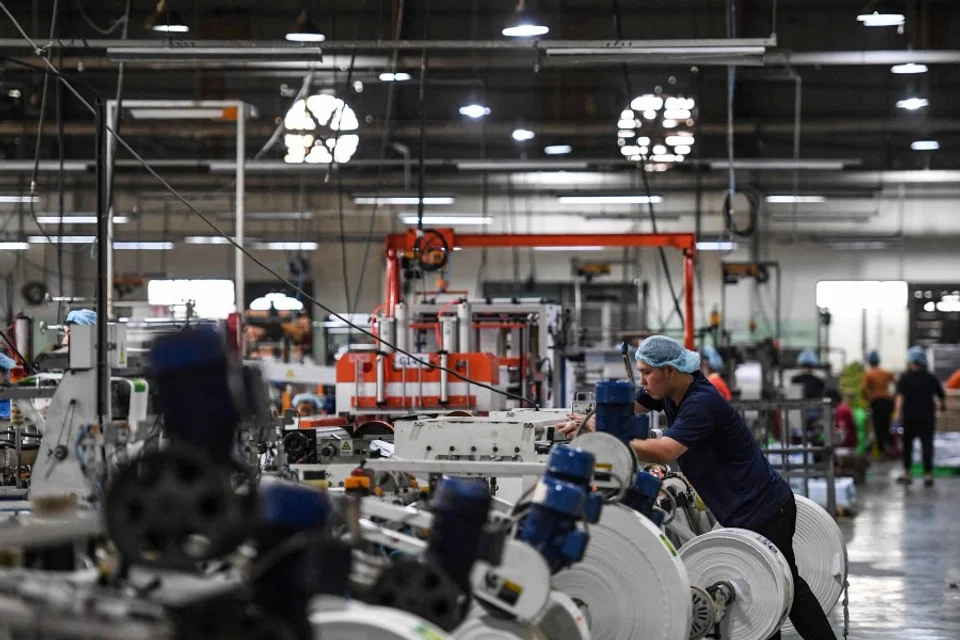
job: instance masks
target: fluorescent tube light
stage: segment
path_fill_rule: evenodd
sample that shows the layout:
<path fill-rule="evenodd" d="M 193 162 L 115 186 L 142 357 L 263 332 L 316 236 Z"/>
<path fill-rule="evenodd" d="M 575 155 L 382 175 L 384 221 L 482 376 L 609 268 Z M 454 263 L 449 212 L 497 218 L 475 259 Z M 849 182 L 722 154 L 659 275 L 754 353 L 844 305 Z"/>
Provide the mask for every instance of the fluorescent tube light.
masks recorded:
<path fill-rule="evenodd" d="M 204 245 L 224 245 L 231 244 L 228 239 L 221 236 L 186 236 L 183 240 L 185 244 Z M 246 238 L 245 241 L 251 241 L 251 238 Z"/>
<path fill-rule="evenodd" d="M 245 220 L 311 220 L 313 215 L 312 212 L 245 212 L 244 217 Z M 236 215 L 233 211 L 215 214 L 217 219 L 234 219 Z"/>
<path fill-rule="evenodd" d="M 589 163 L 585 161 L 565 160 L 544 160 L 540 161 L 532 160 L 502 161 L 485 161 L 479 160 L 477 161 L 462 161 L 456 163 L 457 169 L 463 171 L 552 171 L 575 170 L 585 170 L 589 168 Z"/>
<path fill-rule="evenodd" d="M 253 248 L 261 250 L 298 251 L 312 251 L 317 249 L 318 245 L 316 242 L 265 242 L 253 244 Z"/>
<path fill-rule="evenodd" d="M 840 170 L 847 166 L 860 164 L 859 160 L 846 159 L 842 160 L 826 160 L 822 159 L 810 160 L 776 159 L 747 159 L 745 160 L 735 160 L 733 164 L 735 169 L 750 170 L 822 170 L 827 171 Z M 729 160 L 711 160 L 707 163 L 711 170 L 729 170 L 730 166 Z"/>
<path fill-rule="evenodd" d="M 97 217 L 93 215 L 79 215 L 77 216 L 64 216 L 62 219 L 62 224 L 66 225 L 73 224 L 97 224 Z M 61 218 L 55 215 L 38 215 L 37 222 L 41 224 L 61 224 Z M 114 216 L 112 221 L 116 224 L 125 224 L 130 220 L 125 216 Z"/>
<path fill-rule="evenodd" d="M 871 13 L 863 13 L 857 16 L 857 20 L 867 27 L 878 27 L 901 26 L 905 24 L 905 15 L 898 13 L 880 13 L 878 10 Z"/>
<path fill-rule="evenodd" d="M 91 244 L 96 242 L 96 236 L 60 236 L 62 237 L 53 236 L 49 237 L 40 235 L 42 236 L 29 236 L 27 240 L 31 244 Z"/>
<path fill-rule="evenodd" d="M 912 111 L 928 106 L 929 102 L 927 98 L 912 97 L 896 102 L 896 107 Z"/>
<path fill-rule="evenodd" d="M 891 68 L 891 72 L 895 74 L 918 74 L 925 73 L 929 70 L 925 64 L 909 63 L 893 65 Z"/>
<path fill-rule="evenodd" d="M 932 140 L 918 140 L 911 143 L 911 149 L 918 151 L 929 151 L 938 150 L 940 146 L 938 141 Z"/>
<path fill-rule="evenodd" d="M 112 247 L 116 250 L 169 250 L 173 249 L 174 245 L 172 242 L 166 241 L 161 241 L 157 242 L 151 241 L 146 241 L 142 242 L 114 242 Z"/>
<path fill-rule="evenodd" d="M 513 131 L 512 136 L 515 141 L 522 142 L 532 140 L 535 136 L 535 132 L 529 130 L 520 128 Z"/>
<path fill-rule="evenodd" d="M 0 250 L 27 250 L 30 245 L 26 242 L 0 241 Z"/>
<path fill-rule="evenodd" d="M 34 203 L 39 202 L 39 197 L 35 196 L 22 196 L 4 195 L 0 195 L 0 203 Z"/>
<path fill-rule="evenodd" d="M 379 74 L 379 80 L 383 82 L 402 82 L 411 80 L 411 74 L 404 72 L 398 72 L 394 73 L 390 72 L 384 72 Z"/>
<path fill-rule="evenodd" d="M 726 242 L 704 241 L 702 242 L 697 242 L 696 247 L 698 251 L 733 251 L 738 249 L 738 243 L 734 242 Z"/>
<path fill-rule="evenodd" d="M 383 196 L 379 197 L 365 196 L 355 196 L 353 199 L 355 204 L 362 205 L 418 205 L 421 199 L 417 196 Z M 455 203 L 455 198 L 450 196 L 423 196 L 423 205 L 448 205 Z"/>
<path fill-rule="evenodd" d="M 813 195 L 800 195 L 796 196 L 792 195 L 770 195 L 766 197 L 766 203 L 776 203 L 780 204 L 787 203 L 822 203 L 827 199 L 823 196 Z"/>
<path fill-rule="evenodd" d="M 649 196 L 645 195 L 559 195 L 557 198 L 559 203 L 564 204 L 577 204 L 579 205 L 588 204 L 658 204 L 662 202 L 662 197 L 658 195 Z"/>
<path fill-rule="evenodd" d="M 547 155 L 564 155 L 568 154 L 572 152 L 572 146 L 568 145 L 549 145 L 544 148 L 544 153 Z"/>
<path fill-rule="evenodd" d="M 429 216 L 424 215 L 422 223 L 430 225 L 486 225 L 492 223 L 492 217 L 484 216 L 433 215 Z M 414 214 L 405 214 L 401 220 L 406 224 L 418 224 L 418 216 Z"/>

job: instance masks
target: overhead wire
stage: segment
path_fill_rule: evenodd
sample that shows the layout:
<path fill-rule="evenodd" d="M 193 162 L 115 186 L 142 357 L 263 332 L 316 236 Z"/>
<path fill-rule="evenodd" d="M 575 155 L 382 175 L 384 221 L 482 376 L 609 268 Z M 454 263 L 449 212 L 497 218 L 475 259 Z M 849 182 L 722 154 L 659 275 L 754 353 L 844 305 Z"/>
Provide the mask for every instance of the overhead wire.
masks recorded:
<path fill-rule="evenodd" d="M 418 184 L 417 230 L 422 236 L 423 228 L 424 204 L 426 180 L 425 166 L 426 136 L 425 103 L 427 78 L 427 49 L 423 48 L 421 55 L 419 101 L 420 120 L 419 118 Z M 432 0 L 426 0 L 424 27 L 424 42 L 429 39 L 429 27 L 432 4 Z"/>
<path fill-rule="evenodd" d="M 680 299 L 673 282 L 664 247 L 657 247 L 659 257 L 673 302 L 674 309 L 682 326 L 684 322 L 684 316 L 680 306 Z M 639 168 L 646 196 L 648 212 L 651 225 L 651 229 L 654 234 L 658 233 L 656 214 L 654 209 L 652 192 L 646 168 L 646 160 L 641 154 Z M 622 17 L 619 0 L 612 0 L 616 36 L 619 41 L 623 41 Z M 633 93 L 627 65 L 623 63 L 621 67 L 626 95 L 626 100 L 630 100 Z M 665 324 L 660 327 L 661 331 L 665 329 Z M 693 322 L 694 318 L 690 318 L 689 322 Z"/>
<path fill-rule="evenodd" d="M 78 10 L 78 12 L 83 20 L 91 29 L 104 36 L 110 35 L 123 25 L 124 29 L 129 23 L 129 8 L 121 17 L 116 20 L 107 28 L 103 28 L 94 23 L 87 13 L 81 0 L 74 0 L 74 3 Z"/>
<path fill-rule="evenodd" d="M 528 398 L 467 377 L 455 370 L 435 364 L 384 340 L 365 328 L 355 324 L 309 294 L 264 262 L 238 243 L 183 196 L 125 141 L 110 125 L 106 123 L 105 128 L 144 170 L 160 183 L 171 195 L 213 231 L 248 259 L 278 280 L 333 317 L 363 334 L 408 357 L 414 362 L 428 368 L 446 372 L 457 379 L 506 397 L 514 399 L 539 409 L 539 404 Z M 88 110 L 95 114 L 97 110 L 73 85 L 71 80 L 64 75 L 46 59 L 40 56 L 46 67 Z M 12 14 L 4 1 L 0 1 L 0 8 L 23 38 L 39 56 L 41 51 Z M 98 94 L 98 101 L 103 99 Z"/>

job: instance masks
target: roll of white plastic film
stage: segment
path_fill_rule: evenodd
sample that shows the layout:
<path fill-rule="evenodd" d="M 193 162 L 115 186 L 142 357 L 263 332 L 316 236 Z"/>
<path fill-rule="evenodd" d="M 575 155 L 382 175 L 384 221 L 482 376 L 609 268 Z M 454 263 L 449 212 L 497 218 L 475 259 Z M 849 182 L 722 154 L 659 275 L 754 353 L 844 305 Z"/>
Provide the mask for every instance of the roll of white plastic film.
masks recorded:
<path fill-rule="evenodd" d="M 684 640 L 688 637 L 692 604 L 687 574 L 676 551 L 659 528 L 644 516 L 623 505 L 605 505 L 599 523 L 589 526 L 590 539 L 584 560 L 555 575 L 552 581 L 554 588 L 568 595 L 580 606 L 594 640 L 622 640 L 636 638 L 647 640 Z"/>
<path fill-rule="evenodd" d="M 687 543 L 680 549 L 680 556 L 685 566 L 691 583 L 703 589 L 725 582 L 733 586 L 736 598 L 727 607 L 726 614 L 720 622 L 721 637 L 731 640 L 765 640 L 779 629 L 788 614 L 793 598 L 793 580 L 786 560 L 770 541 L 756 533 L 741 529 L 719 529 L 702 535 Z"/>
<path fill-rule="evenodd" d="M 829 613 L 836 605 L 841 596 L 848 572 L 848 561 L 843 535 L 838 525 L 828 512 L 813 501 L 796 494 L 797 516 L 796 530 L 793 540 L 793 546 L 799 575 L 807 582 L 825 613 Z M 788 620 L 782 629 L 786 633 L 795 633 L 793 626 Z"/>

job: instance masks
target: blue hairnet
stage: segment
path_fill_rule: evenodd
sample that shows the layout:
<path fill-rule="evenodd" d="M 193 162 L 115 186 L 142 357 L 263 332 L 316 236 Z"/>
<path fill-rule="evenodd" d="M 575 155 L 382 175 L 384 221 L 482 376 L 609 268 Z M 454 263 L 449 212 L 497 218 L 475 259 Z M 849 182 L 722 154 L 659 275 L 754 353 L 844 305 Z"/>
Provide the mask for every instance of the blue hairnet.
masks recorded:
<path fill-rule="evenodd" d="M 77 310 L 73 310 L 68 313 L 65 321 L 67 324 L 88 325 L 95 325 L 97 322 L 97 313 L 89 309 L 79 309 Z"/>
<path fill-rule="evenodd" d="M 918 346 L 913 346 L 908 349 L 907 358 L 909 363 L 923 366 L 927 366 L 927 354 L 925 348 Z"/>
<path fill-rule="evenodd" d="M 723 369 L 724 365 L 724 360 L 715 347 L 711 346 L 706 346 L 703 350 L 703 356 L 706 360 L 709 368 L 714 371 L 719 371 Z"/>
<path fill-rule="evenodd" d="M 316 408 L 318 410 L 322 409 L 323 404 L 321 399 L 316 394 L 308 393 L 302 393 L 295 396 L 292 401 L 292 405 L 295 409 L 300 404 L 306 402 L 313 404 Z"/>
<path fill-rule="evenodd" d="M 6 355 L 7 354 L 0 353 L 0 370 L 7 372 L 12 368 L 18 366 L 17 362 L 12 358 Z"/>
<path fill-rule="evenodd" d="M 869 353 L 866 358 L 868 364 L 872 366 L 878 366 L 880 363 L 880 357 L 878 352 L 875 350 Z"/>
<path fill-rule="evenodd" d="M 811 349 L 805 349 L 798 355 L 797 362 L 797 366 L 804 367 L 816 367 L 819 363 L 819 358 L 816 352 Z"/>
<path fill-rule="evenodd" d="M 662 335 L 655 335 L 643 340 L 637 349 L 635 357 L 638 362 L 644 362 L 651 366 L 659 368 L 669 366 L 683 373 L 692 373 L 699 369 L 700 363 L 700 356 L 695 352 L 687 350 L 680 343 L 673 339 Z"/>

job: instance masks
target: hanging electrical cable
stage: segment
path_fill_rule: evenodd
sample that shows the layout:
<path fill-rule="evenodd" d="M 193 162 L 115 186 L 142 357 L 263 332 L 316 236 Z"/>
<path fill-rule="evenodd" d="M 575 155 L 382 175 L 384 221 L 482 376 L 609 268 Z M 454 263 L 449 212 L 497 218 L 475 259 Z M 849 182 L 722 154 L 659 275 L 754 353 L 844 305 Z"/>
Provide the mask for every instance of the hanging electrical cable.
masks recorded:
<path fill-rule="evenodd" d="M 427 51 L 425 47 L 421 52 L 419 102 L 420 119 L 419 124 L 418 176 L 418 192 L 417 225 L 418 234 L 422 235 L 426 178 L 425 170 L 426 148 L 426 132 L 425 103 L 427 79 Z M 426 0 L 424 27 L 424 42 L 429 39 L 429 28 L 432 0 Z"/>
<path fill-rule="evenodd" d="M 684 318 L 680 304 L 680 299 L 673 282 L 664 247 L 657 247 L 659 257 L 673 302 L 674 310 L 683 326 Z M 651 229 L 654 234 L 658 233 L 656 216 L 653 203 L 653 196 L 648 177 L 645 158 L 641 155 L 639 165 L 640 172 L 645 192 L 649 217 L 651 224 Z M 612 0 L 616 36 L 619 41 L 623 41 L 622 19 L 619 0 Z M 625 92 L 628 100 L 633 93 L 627 65 L 623 63 L 621 67 Z M 659 330 L 664 330 L 666 326 L 662 325 Z M 693 322 L 693 318 L 689 318 L 690 322 Z"/>
<path fill-rule="evenodd" d="M 453 369 L 435 364 L 378 337 L 368 329 L 354 323 L 304 291 L 238 243 L 226 232 L 184 197 L 145 160 L 127 141 L 108 125 L 104 128 L 131 157 L 165 189 L 216 234 L 254 263 L 280 282 L 338 320 L 369 337 L 378 340 L 384 345 L 409 358 L 414 362 L 427 368 L 443 371 L 457 379 L 490 391 L 499 395 L 527 403 L 535 409 L 539 409 L 539 405 L 531 399 L 470 378 Z M 84 98 L 73 84 L 72 80 L 63 74 L 47 60 L 42 58 L 43 62 L 49 73 L 55 76 L 90 112 L 95 114 L 97 110 L 88 100 Z M 22 38 L 39 54 L 40 51 L 36 44 L 23 29 L 4 2 L 0 1 L 0 9 L 6 15 Z"/>

